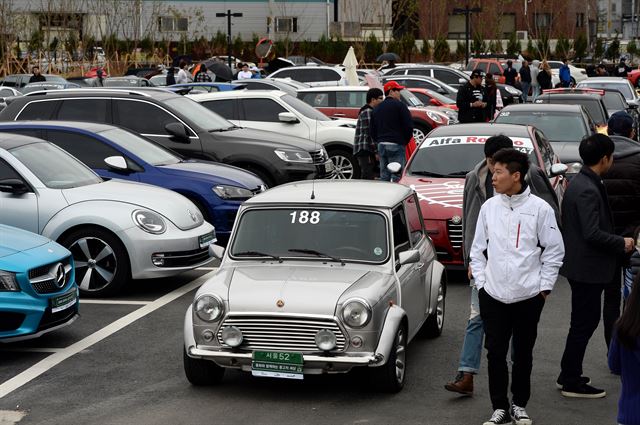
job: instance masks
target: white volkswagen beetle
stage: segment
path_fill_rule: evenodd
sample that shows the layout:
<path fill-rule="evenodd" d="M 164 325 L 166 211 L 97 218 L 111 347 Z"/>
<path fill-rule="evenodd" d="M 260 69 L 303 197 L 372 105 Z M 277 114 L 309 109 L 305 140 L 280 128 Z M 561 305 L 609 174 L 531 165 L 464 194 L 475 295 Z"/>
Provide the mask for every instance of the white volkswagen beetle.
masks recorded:
<path fill-rule="evenodd" d="M 57 146 L 36 138 L 6 133 L 0 135 L 0 223 L 13 226 L 41 234 L 60 243 L 72 252 L 76 268 L 76 281 L 83 295 L 102 296 L 113 294 L 131 278 L 140 279 L 168 276 L 203 265 L 212 260 L 208 246 L 216 240 L 213 226 L 203 220 L 203 216 L 193 203 L 178 193 L 153 186 L 117 180 L 105 181 L 86 166 Z"/>

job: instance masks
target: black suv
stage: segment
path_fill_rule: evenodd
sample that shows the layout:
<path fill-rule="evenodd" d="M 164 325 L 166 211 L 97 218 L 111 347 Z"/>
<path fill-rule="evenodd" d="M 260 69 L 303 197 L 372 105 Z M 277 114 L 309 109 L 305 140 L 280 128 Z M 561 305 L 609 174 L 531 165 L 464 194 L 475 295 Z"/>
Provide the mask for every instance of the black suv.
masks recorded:
<path fill-rule="evenodd" d="M 128 89 L 86 89 L 42 92 L 12 99 L 0 114 L 0 121 L 29 120 L 60 120 L 85 121 L 122 126 L 149 138 L 187 157 L 218 161 L 245 169 L 258 175 L 267 185 L 272 186 L 292 181 L 316 178 L 334 178 L 335 168 L 324 149 L 305 139 L 265 131 L 240 128 L 192 100 L 168 91 L 150 88 Z"/>
<path fill-rule="evenodd" d="M 602 131 L 606 134 L 605 130 L 609 117 L 604 99 L 604 91 L 591 89 L 569 88 L 559 88 L 557 89 L 544 90 L 541 95 L 536 98 L 536 103 L 563 104 L 575 104 L 583 106 L 591 118 Z"/>

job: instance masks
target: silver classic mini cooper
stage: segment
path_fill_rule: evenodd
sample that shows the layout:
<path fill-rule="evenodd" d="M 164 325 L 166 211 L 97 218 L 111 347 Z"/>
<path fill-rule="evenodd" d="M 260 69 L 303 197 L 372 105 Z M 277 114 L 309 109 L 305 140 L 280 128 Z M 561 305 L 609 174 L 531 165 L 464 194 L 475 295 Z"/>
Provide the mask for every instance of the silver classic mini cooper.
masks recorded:
<path fill-rule="evenodd" d="M 441 335 L 444 318 L 446 279 L 443 267 L 436 259 L 434 247 L 425 231 L 416 193 L 406 186 L 383 182 L 347 181 L 304 181 L 279 186 L 246 201 L 240 209 L 227 249 L 212 247 L 222 260 L 218 272 L 199 289 L 185 316 L 184 370 L 189 381 L 196 385 L 214 384 L 222 379 L 225 368 L 238 368 L 258 376 L 300 379 L 306 374 L 341 373 L 358 366 L 367 366 L 373 382 L 381 391 L 396 392 L 403 388 L 406 368 L 405 346 L 419 333 L 432 337 Z"/>

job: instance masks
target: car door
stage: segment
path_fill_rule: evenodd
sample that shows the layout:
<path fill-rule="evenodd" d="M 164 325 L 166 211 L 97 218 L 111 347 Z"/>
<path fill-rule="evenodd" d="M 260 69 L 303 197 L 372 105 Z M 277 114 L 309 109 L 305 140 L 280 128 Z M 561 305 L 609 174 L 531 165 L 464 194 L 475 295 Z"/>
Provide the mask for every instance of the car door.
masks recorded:
<path fill-rule="evenodd" d="M 312 106 L 328 116 L 334 116 L 336 113 L 336 101 L 335 94 L 327 91 L 315 91 L 309 92 L 299 93 L 298 98 L 311 106 Z"/>
<path fill-rule="evenodd" d="M 7 192 L 0 191 L 0 223 L 16 227 L 39 234 L 38 199 L 36 194 L 32 188 L 29 192 L 19 195 Z M 9 179 L 16 179 L 21 181 L 30 187 L 28 181 L 21 176 L 7 161 L 0 157 L 0 184 Z"/>
<path fill-rule="evenodd" d="M 461 83 L 460 80 L 461 78 L 465 80 L 453 71 L 451 71 L 444 69 L 434 69 L 433 72 L 436 79 L 442 82 L 455 88 L 459 88 L 465 83 Z"/>
<path fill-rule="evenodd" d="M 110 123 L 111 119 L 110 106 L 111 108 L 110 99 L 82 98 L 63 99 L 56 115 L 56 120 L 73 121 L 79 121 L 99 123 Z"/>
<path fill-rule="evenodd" d="M 291 135 L 308 139 L 310 138 L 310 129 L 304 121 L 298 120 L 298 122 L 286 122 L 280 121 L 279 114 L 285 112 L 291 112 L 275 100 L 270 98 L 242 98 L 240 101 L 240 126 L 270 131 L 278 133 Z"/>
<path fill-rule="evenodd" d="M 403 201 L 409 231 L 409 235 L 412 248 L 420 253 L 420 258 L 419 262 L 413 264 L 419 275 L 420 290 L 412 301 L 417 303 L 416 312 L 422 310 L 424 319 L 428 311 L 429 305 L 436 301 L 431 300 L 431 286 L 439 282 L 432 283 L 429 273 L 431 265 L 435 259 L 436 255 L 432 244 L 426 235 L 424 227 L 424 221 L 421 212 L 419 201 L 416 194 L 412 194 Z"/>
<path fill-rule="evenodd" d="M 366 98 L 367 92 L 365 91 L 359 90 L 357 91 L 339 91 L 335 92 L 335 104 L 336 106 L 334 114 L 329 116 L 339 118 L 350 118 L 357 119 L 360 110 L 366 103 Z"/>

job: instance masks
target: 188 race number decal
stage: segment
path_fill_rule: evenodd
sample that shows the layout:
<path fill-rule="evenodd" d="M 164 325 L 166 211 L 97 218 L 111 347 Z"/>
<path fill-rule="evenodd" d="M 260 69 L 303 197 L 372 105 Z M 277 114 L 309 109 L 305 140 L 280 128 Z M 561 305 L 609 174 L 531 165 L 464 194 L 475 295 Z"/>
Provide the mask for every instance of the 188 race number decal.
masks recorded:
<path fill-rule="evenodd" d="M 309 211 L 303 210 L 301 211 L 295 211 L 290 213 L 291 219 L 291 224 L 318 224 L 320 220 L 320 211 Z"/>

